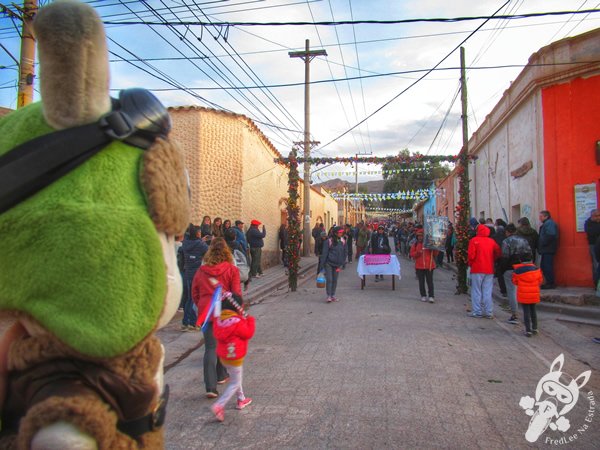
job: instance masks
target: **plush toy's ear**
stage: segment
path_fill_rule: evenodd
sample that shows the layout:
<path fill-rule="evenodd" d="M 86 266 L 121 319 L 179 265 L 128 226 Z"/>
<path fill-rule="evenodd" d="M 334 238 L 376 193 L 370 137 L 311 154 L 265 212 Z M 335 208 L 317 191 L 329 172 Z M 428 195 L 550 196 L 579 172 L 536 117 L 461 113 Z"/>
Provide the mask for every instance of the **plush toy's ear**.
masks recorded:
<path fill-rule="evenodd" d="M 142 183 L 148 202 L 150 215 L 157 229 L 169 235 L 181 235 L 189 223 L 190 214 L 189 197 L 182 153 L 174 141 L 158 138 L 149 149 L 144 152 L 143 166 L 141 176 Z"/>
<path fill-rule="evenodd" d="M 59 0 L 40 9 L 35 18 L 33 26 L 37 42 L 40 71 L 40 87 L 43 104 L 44 116 L 49 125 L 56 129 L 63 129 L 94 122 L 111 109 L 109 90 L 109 64 L 105 33 L 101 19 L 89 5 L 71 0 Z"/>

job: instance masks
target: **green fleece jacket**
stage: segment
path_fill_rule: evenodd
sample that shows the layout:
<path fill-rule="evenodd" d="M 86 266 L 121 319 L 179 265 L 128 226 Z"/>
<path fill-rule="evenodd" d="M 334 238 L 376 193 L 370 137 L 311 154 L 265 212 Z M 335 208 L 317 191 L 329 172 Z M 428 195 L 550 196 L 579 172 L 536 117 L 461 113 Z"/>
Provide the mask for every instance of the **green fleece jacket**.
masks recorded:
<path fill-rule="evenodd" d="M 118 142 L 113 142 L 81 166 L 0 216 L 0 311 L 18 311 L 28 313 L 62 341 L 84 355 L 102 358 L 112 357 L 128 351 L 154 330 L 163 308 L 166 290 L 166 271 L 159 239 L 155 228 L 148 214 L 146 200 L 139 179 L 143 150 Z M 0 156 L 16 146 L 33 138 L 53 131 L 44 120 L 40 103 L 33 103 L 0 119 Z"/>

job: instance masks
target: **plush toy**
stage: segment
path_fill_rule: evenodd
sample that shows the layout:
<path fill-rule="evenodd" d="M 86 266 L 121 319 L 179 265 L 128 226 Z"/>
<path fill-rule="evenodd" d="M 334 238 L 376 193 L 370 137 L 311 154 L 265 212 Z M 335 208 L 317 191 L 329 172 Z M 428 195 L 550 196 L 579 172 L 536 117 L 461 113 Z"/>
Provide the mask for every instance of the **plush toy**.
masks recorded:
<path fill-rule="evenodd" d="M 0 341 L 0 404 L 2 408 L 0 448 L 37 449 L 113 449 L 162 448 L 165 407 L 168 392 L 163 383 L 163 347 L 153 333 L 173 317 L 180 301 L 181 285 L 174 248 L 174 235 L 182 233 L 189 221 L 189 199 L 182 156 L 163 128 L 162 136 L 145 137 L 148 149 L 136 146 L 135 135 L 125 140 L 113 139 L 90 158 L 58 177 L 55 181 L 0 214 L 0 317 L 11 317 L 15 322 Z M 0 158 L 8 156 L 21 143 L 61 130 L 67 131 L 86 124 L 94 124 L 120 104 L 109 97 L 108 53 L 102 22 L 93 9 L 86 4 L 68 0 L 55 2 L 41 9 L 33 22 L 39 57 L 41 102 L 28 105 L 0 119 Z M 77 146 L 80 142 L 65 142 L 62 147 Z"/>

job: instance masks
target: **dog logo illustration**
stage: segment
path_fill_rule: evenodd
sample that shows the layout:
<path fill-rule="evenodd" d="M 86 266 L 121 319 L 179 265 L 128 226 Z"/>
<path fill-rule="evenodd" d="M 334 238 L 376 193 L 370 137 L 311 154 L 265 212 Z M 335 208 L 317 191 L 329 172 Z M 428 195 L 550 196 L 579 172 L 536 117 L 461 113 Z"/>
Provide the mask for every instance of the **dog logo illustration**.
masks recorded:
<path fill-rule="evenodd" d="M 564 355 L 560 354 L 553 362 L 550 367 L 550 371 L 539 380 L 536 388 L 535 399 L 528 396 L 522 397 L 519 404 L 531 418 L 525 437 L 528 442 L 535 443 L 549 426 L 551 430 L 564 432 L 570 429 L 571 424 L 565 415 L 578 403 L 579 391 L 588 381 L 591 375 L 591 369 L 581 373 L 576 379 L 572 379 L 569 375 L 561 371 L 564 363 Z"/>

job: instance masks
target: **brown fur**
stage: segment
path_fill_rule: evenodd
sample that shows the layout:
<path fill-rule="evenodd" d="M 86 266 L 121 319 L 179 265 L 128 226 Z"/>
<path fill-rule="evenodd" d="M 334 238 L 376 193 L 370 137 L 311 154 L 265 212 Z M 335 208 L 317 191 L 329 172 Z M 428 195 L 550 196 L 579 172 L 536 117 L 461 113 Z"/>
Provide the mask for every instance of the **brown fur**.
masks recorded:
<path fill-rule="evenodd" d="M 108 55 L 105 34 L 101 20 L 95 11 L 87 5 L 77 2 L 63 0 L 43 8 L 37 13 L 33 26 L 37 41 L 40 66 L 40 86 L 43 102 L 44 115 L 49 125 L 56 129 L 63 129 L 94 122 L 110 110 Z"/>
<path fill-rule="evenodd" d="M 43 427 L 62 420 L 74 425 L 97 440 L 99 449 L 122 450 L 147 449 L 159 449 L 164 447 L 163 429 L 147 433 L 142 436 L 139 443 L 128 436 L 119 432 L 116 427 L 117 417 L 102 400 L 94 396 L 66 398 L 51 397 L 31 408 L 22 420 L 17 441 L 12 436 L 2 440 L 0 449 L 28 449 L 32 438 Z M 152 384 L 161 360 L 162 352 L 159 341 L 153 334 L 125 355 L 111 359 L 94 361 L 112 371 L 133 381 Z M 13 342 L 9 352 L 8 365 L 11 370 L 23 370 L 40 363 L 57 358 L 82 359 L 78 354 L 52 336 L 48 335 L 40 337 L 24 336 Z"/>
<path fill-rule="evenodd" d="M 19 339 L 12 343 L 9 353 L 8 366 L 9 370 L 24 370 L 37 364 L 57 358 L 83 359 L 94 362 L 103 366 L 115 373 L 133 381 L 148 382 L 153 379 L 158 369 L 162 354 L 161 345 L 158 339 L 153 335 L 147 338 L 126 354 L 112 359 L 93 359 L 83 357 L 51 335 L 47 335 L 40 337 L 27 336 Z"/>
<path fill-rule="evenodd" d="M 141 176 L 142 184 L 148 200 L 150 215 L 157 229 L 171 235 L 182 234 L 189 222 L 190 215 L 188 190 L 184 174 L 184 163 L 182 155 L 176 143 L 171 140 L 166 140 L 159 138 L 144 154 L 143 168 Z"/>

